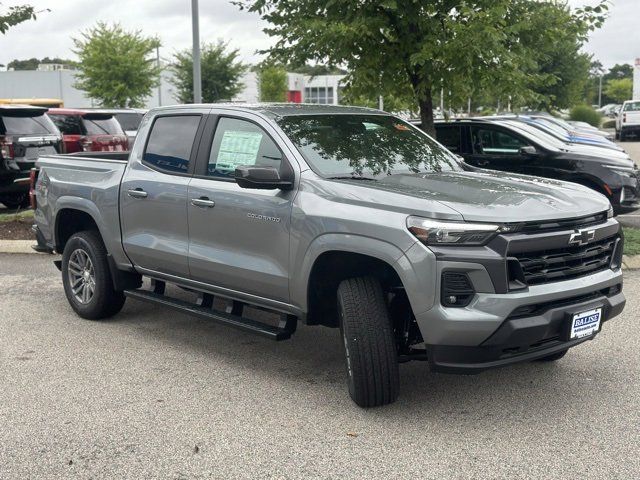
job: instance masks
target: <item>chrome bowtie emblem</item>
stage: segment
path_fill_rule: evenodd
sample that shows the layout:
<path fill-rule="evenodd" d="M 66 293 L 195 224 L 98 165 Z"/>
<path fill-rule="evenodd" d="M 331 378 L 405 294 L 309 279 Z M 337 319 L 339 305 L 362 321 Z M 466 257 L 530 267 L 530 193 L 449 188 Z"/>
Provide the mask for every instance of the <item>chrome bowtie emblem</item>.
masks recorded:
<path fill-rule="evenodd" d="M 569 245 L 578 246 L 586 245 L 587 244 L 594 240 L 595 236 L 595 230 L 576 230 L 576 232 L 572 234 L 569 239 Z"/>

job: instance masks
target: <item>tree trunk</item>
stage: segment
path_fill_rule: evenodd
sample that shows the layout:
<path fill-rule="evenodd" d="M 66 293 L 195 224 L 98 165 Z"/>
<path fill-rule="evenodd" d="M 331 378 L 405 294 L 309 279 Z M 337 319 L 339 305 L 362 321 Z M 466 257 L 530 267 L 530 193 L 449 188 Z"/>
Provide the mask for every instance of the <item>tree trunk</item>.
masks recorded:
<path fill-rule="evenodd" d="M 433 114 L 433 101 L 431 88 L 427 88 L 425 92 L 420 97 L 418 102 L 419 104 L 421 124 L 421 129 L 429 135 L 434 138 L 436 137 Z"/>

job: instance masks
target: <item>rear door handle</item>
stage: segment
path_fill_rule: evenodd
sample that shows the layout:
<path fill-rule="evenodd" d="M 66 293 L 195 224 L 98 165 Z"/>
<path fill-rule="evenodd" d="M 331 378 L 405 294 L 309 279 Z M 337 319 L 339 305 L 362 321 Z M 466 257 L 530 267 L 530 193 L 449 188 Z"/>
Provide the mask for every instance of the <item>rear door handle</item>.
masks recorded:
<path fill-rule="evenodd" d="M 128 197 L 129 196 L 135 198 L 146 198 L 148 197 L 148 193 L 140 188 L 135 188 L 137 189 L 131 189 L 127 190 Z"/>
<path fill-rule="evenodd" d="M 215 202 L 207 197 L 202 197 L 195 199 L 195 198 L 190 201 L 193 206 L 200 207 L 212 208 L 215 206 Z"/>

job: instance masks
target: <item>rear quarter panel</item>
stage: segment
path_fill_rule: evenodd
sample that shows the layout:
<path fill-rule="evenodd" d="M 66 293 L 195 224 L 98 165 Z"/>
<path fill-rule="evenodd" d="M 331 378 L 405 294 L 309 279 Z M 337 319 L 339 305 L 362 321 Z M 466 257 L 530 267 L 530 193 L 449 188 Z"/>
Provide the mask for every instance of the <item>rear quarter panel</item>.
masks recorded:
<path fill-rule="evenodd" d="M 106 160 L 76 156 L 57 155 L 41 157 L 37 163 L 40 170 L 36 188 L 37 209 L 35 213 L 35 221 L 49 245 L 56 245 L 56 225 L 61 211 L 68 209 L 75 209 L 89 214 L 97 225 L 106 247 L 118 266 L 126 269 L 130 264 L 122 248 L 118 202 L 120 184 L 126 165 L 126 161 L 116 160 Z"/>

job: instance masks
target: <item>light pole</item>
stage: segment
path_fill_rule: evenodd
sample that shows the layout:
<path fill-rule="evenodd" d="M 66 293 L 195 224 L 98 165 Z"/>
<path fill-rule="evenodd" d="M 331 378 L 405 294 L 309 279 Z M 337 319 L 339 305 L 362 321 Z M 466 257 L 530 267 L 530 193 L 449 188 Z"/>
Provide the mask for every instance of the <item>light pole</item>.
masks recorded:
<path fill-rule="evenodd" d="M 159 43 L 156 47 L 156 56 L 157 66 L 159 70 L 159 74 L 160 78 L 159 77 L 158 92 L 158 106 L 162 106 L 162 74 L 160 57 L 159 48 Z"/>
<path fill-rule="evenodd" d="M 599 80 L 599 90 L 598 105 L 600 109 L 602 106 L 602 87 L 603 75 L 600 75 Z"/>
<path fill-rule="evenodd" d="M 199 27 L 199 15 L 198 0 L 192 0 L 192 21 L 193 43 L 193 99 L 194 103 L 202 103 L 201 65 L 200 52 Z"/>

